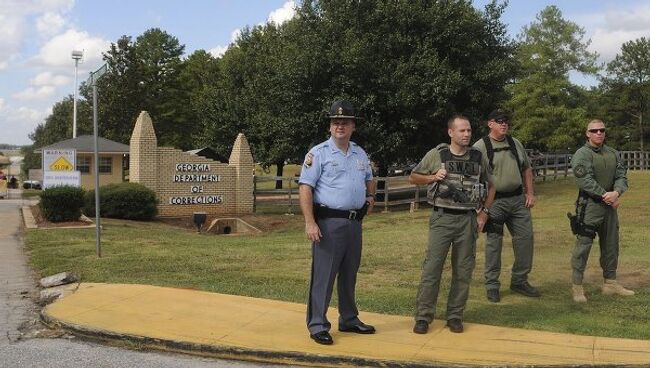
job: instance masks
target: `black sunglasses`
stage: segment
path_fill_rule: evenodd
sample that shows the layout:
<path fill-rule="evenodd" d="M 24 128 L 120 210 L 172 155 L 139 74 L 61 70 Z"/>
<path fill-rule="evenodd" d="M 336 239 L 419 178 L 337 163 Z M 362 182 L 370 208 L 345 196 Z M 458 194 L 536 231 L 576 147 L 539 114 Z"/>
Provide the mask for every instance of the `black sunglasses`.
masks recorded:
<path fill-rule="evenodd" d="M 596 129 L 591 129 L 587 130 L 591 133 L 595 133 L 593 134 L 600 132 L 600 133 L 604 133 L 606 132 L 606 128 L 598 128 Z"/>
<path fill-rule="evenodd" d="M 508 124 L 509 124 L 508 120 L 502 119 L 499 119 L 495 120 L 496 123 L 501 125 Z"/>

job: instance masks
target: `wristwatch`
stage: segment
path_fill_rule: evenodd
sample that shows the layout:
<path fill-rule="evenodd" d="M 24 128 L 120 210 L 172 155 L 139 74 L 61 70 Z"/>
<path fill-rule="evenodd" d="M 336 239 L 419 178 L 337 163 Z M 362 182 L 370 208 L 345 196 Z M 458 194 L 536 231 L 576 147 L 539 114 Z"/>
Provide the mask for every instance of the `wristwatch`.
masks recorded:
<path fill-rule="evenodd" d="M 483 207 L 481 210 L 485 213 L 489 215 L 489 209 L 487 207 Z"/>

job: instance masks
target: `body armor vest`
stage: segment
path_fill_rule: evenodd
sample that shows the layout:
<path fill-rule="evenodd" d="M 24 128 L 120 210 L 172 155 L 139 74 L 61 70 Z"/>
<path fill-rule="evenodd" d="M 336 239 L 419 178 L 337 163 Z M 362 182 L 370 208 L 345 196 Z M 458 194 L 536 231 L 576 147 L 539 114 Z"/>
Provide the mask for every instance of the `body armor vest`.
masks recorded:
<path fill-rule="evenodd" d="M 443 181 L 434 183 L 430 186 L 427 195 L 429 204 L 438 207 L 463 210 L 474 210 L 478 208 L 485 198 L 487 193 L 485 184 L 480 182 L 482 155 L 479 150 L 472 148 L 468 148 L 469 159 L 459 159 L 453 156 L 447 144 L 436 146 L 440 154 L 441 162 L 441 168 L 447 170 L 447 176 Z"/>

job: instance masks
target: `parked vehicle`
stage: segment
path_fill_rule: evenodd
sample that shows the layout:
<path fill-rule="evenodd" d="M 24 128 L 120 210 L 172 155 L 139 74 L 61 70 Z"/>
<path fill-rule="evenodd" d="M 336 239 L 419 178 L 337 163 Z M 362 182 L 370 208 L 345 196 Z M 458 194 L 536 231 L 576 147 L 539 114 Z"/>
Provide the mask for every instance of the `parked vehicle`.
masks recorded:
<path fill-rule="evenodd" d="M 4 174 L 0 172 L 0 198 L 7 198 L 8 194 L 7 178 Z"/>
<path fill-rule="evenodd" d="M 27 180 L 23 182 L 23 189 L 35 189 L 39 190 L 42 189 L 42 184 L 37 180 Z"/>

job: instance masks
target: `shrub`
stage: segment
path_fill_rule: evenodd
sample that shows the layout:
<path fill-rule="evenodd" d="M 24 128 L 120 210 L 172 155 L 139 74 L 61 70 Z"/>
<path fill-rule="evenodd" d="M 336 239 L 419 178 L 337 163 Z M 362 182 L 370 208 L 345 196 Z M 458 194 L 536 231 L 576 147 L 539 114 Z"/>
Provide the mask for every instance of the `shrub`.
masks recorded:
<path fill-rule="evenodd" d="M 47 220 L 52 222 L 73 221 L 78 220 L 81 215 L 81 210 L 84 205 L 84 191 L 82 188 L 70 186 L 58 186 L 43 190 L 40 195 L 41 199 L 39 205 L 44 216 Z"/>
<path fill-rule="evenodd" d="M 120 183 L 116 184 L 111 184 L 100 187 L 100 217 L 117 218 L 135 220 L 151 220 L 157 213 L 157 202 L 155 194 L 152 190 L 140 184 L 134 183 Z M 84 212 L 88 217 L 95 217 L 95 192 L 93 190 L 86 192 Z"/>

